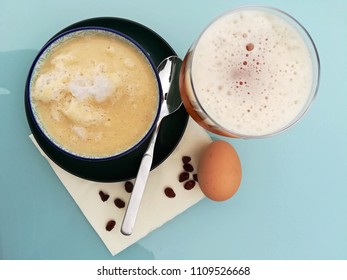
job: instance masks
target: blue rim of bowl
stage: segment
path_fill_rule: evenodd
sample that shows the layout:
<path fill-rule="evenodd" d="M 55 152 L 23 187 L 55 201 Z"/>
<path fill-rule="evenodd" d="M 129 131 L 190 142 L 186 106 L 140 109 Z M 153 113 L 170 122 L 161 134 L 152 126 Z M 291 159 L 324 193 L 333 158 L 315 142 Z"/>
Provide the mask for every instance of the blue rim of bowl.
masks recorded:
<path fill-rule="evenodd" d="M 47 42 L 40 50 L 35 58 L 29 71 L 28 79 L 28 83 L 26 85 L 26 95 L 27 101 L 29 105 L 29 111 L 31 115 L 34 120 L 34 124 L 37 129 L 42 136 L 50 143 L 56 148 L 66 155 L 80 160 L 89 161 L 98 161 L 100 162 L 119 158 L 126 155 L 135 150 L 144 143 L 153 132 L 156 125 L 159 117 L 162 100 L 162 89 L 160 79 L 156 68 L 154 63 L 144 48 L 131 37 L 119 31 L 104 27 L 90 26 L 86 27 L 80 27 L 74 28 L 59 34 L 54 37 Z M 36 66 L 39 60 L 46 50 L 50 46 L 55 42 L 67 35 L 72 33 L 87 30 L 98 30 L 115 34 L 126 39 L 131 42 L 134 46 L 140 50 L 150 64 L 151 66 L 157 81 L 158 91 L 159 96 L 158 101 L 158 109 L 156 115 L 150 128 L 142 138 L 134 145 L 124 151 L 117 154 L 112 155 L 103 157 L 86 157 L 74 154 L 64 149 L 52 140 L 43 130 L 40 125 L 36 115 L 33 111 L 31 99 L 31 80 Z"/>

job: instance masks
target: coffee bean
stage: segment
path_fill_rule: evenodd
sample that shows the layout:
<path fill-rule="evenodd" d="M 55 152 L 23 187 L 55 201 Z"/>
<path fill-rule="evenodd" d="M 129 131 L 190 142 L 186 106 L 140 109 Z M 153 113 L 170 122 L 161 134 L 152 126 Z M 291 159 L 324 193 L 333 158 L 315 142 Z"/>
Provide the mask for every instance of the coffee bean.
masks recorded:
<path fill-rule="evenodd" d="M 102 201 L 104 202 L 108 200 L 109 196 L 109 195 L 104 193 L 103 191 L 99 191 L 99 195 Z"/>
<path fill-rule="evenodd" d="M 109 231 L 110 231 L 115 227 L 116 223 L 114 220 L 111 220 L 107 222 L 106 226 L 106 230 Z"/>
<path fill-rule="evenodd" d="M 125 207 L 125 203 L 122 199 L 118 198 L 117 197 L 114 201 L 115 205 L 119 208 L 124 208 Z"/>
<path fill-rule="evenodd" d="M 129 181 L 125 182 L 125 188 L 126 192 L 131 193 L 133 191 L 133 187 L 134 187 L 133 183 Z"/>
<path fill-rule="evenodd" d="M 194 170 L 193 166 L 191 164 L 187 163 L 183 165 L 183 169 L 187 172 L 193 172 Z"/>
<path fill-rule="evenodd" d="M 193 189 L 196 183 L 194 180 L 190 180 L 188 181 L 184 184 L 184 188 L 187 190 L 189 190 Z"/>
<path fill-rule="evenodd" d="M 191 161 L 191 157 L 187 156 L 183 156 L 182 158 L 182 162 L 185 164 L 189 163 Z"/>
<path fill-rule="evenodd" d="M 193 179 L 197 182 L 198 182 L 198 178 L 197 174 L 193 174 Z"/>
<path fill-rule="evenodd" d="M 179 176 L 179 182 L 183 182 L 189 179 L 189 173 L 187 172 L 182 172 Z"/>
<path fill-rule="evenodd" d="M 170 198 L 174 198 L 176 195 L 174 191 L 171 187 L 166 187 L 164 191 L 166 196 Z"/>

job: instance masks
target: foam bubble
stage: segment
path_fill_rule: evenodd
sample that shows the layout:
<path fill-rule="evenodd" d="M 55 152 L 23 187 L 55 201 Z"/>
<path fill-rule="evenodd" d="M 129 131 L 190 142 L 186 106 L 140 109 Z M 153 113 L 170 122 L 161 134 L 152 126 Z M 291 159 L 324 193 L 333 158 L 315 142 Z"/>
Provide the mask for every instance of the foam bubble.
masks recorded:
<path fill-rule="evenodd" d="M 133 60 L 134 59 L 128 58 L 127 57 L 124 61 L 124 65 L 129 69 L 131 70 L 135 68 L 136 64 Z"/>
<path fill-rule="evenodd" d="M 65 76 L 63 72 L 59 71 L 57 72 L 50 72 L 42 74 L 37 78 L 32 96 L 36 99 L 43 102 L 49 102 L 53 100 L 59 100 L 60 94 L 64 91 L 65 87 L 63 81 Z"/>
<path fill-rule="evenodd" d="M 63 108 L 61 108 L 61 112 L 75 124 L 82 125 L 86 126 L 103 122 L 105 119 L 105 113 L 103 109 L 99 107 L 94 106 L 87 101 L 81 101 L 74 98 L 66 101 Z"/>
<path fill-rule="evenodd" d="M 98 73 L 94 75 L 87 75 L 89 76 L 79 74 L 75 75 L 70 81 L 67 86 L 67 88 L 76 99 L 83 100 L 89 98 L 94 98 L 98 102 L 104 101 L 109 97 L 116 91 L 117 83 L 116 78 L 112 79 L 102 74 Z"/>
<path fill-rule="evenodd" d="M 69 65 L 70 65 L 76 62 L 76 58 L 71 52 L 67 52 L 69 53 L 60 54 L 54 57 L 51 61 L 52 65 L 54 65 L 56 69 L 63 70 L 65 70 L 68 64 Z"/>
<path fill-rule="evenodd" d="M 73 125 L 71 129 L 72 129 L 72 130 L 77 136 L 83 140 L 86 140 L 87 136 L 87 132 L 86 128 L 81 126 L 75 125 Z"/>

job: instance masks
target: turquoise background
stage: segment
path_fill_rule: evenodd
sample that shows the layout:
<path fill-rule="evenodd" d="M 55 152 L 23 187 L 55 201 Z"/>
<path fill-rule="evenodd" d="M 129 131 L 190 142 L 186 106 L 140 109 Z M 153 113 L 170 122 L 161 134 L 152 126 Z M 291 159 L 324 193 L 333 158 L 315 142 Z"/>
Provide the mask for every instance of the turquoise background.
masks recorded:
<path fill-rule="evenodd" d="M 24 112 L 23 95 L 25 81 L 30 65 L 41 46 L 55 33 L 74 22 L 93 17 L 104 16 L 123 17 L 142 23 L 158 33 L 183 57 L 190 45 L 202 30 L 213 18 L 229 9 L 249 2 L 233 0 L 189 1 L 185 0 L 165 1 L 103 0 L 89 1 L 30 1 L 0 0 L 0 259 L 347 259 L 347 65 L 347 1 L 324 1 L 320 0 L 300 1 L 262 1 L 261 4 L 274 6 L 288 12 L 303 24 L 312 36 L 317 46 L 321 61 L 321 80 L 318 95 L 310 110 L 300 122 L 287 132 L 271 138 L 256 140 L 229 140 L 237 150 L 242 161 L 244 176 L 239 192 L 231 199 L 221 204 L 206 199 L 116 256 L 112 257 L 59 180 L 28 138 L 30 132 Z"/>

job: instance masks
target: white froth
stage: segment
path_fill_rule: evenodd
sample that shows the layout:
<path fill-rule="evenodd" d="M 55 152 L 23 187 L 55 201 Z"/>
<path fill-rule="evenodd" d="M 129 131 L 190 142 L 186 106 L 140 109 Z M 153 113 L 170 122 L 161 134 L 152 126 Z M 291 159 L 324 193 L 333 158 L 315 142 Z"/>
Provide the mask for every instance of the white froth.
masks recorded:
<path fill-rule="evenodd" d="M 202 105 L 206 112 L 221 125 L 237 133 L 245 135 L 263 135 L 272 133 L 286 126 L 293 121 L 305 106 L 311 90 L 312 80 L 312 64 L 309 51 L 299 33 L 290 25 L 282 19 L 274 15 L 260 11 L 241 11 L 231 14 L 225 15 L 209 27 L 199 40 L 195 50 L 192 65 L 192 75 L 195 90 Z"/>
<path fill-rule="evenodd" d="M 89 98 L 94 98 L 98 102 L 104 101 L 114 93 L 116 89 L 117 83 L 116 79 L 111 79 L 104 74 L 98 73 L 92 75 L 87 75 L 89 76 L 79 74 L 75 75 L 68 84 L 67 88 L 75 98 L 81 100 Z"/>
<path fill-rule="evenodd" d="M 81 70 L 66 67 L 62 68 L 59 62 L 57 66 L 50 71 L 40 75 L 36 81 L 33 96 L 34 98 L 43 102 L 57 101 L 61 98 L 61 94 L 68 92 L 74 97 L 80 100 L 91 98 L 98 102 L 101 102 L 110 97 L 115 93 L 120 79 L 118 73 L 108 73 L 104 65 L 98 65 L 94 68 Z"/>
<path fill-rule="evenodd" d="M 129 69 L 134 69 L 136 66 L 135 62 L 131 59 L 130 58 L 126 58 L 124 61 L 124 65 Z"/>
<path fill-rule="evenodd" d="M 64 88 L 62 80 L 62 77 L 63 73 L 58 72 L 60 73 L 47 73 L 40 75 L 36 81 L 35 86 L 35 92 L 33 97 L 43 102 L 49 102 L 53 100 L 58 100 L 60 96 L 60 94 L 63 90 Z"/>
<path fill-rule="evenodd" d="M 119 73 L 109 71 L 104 63 L 95 64 L 97 63 L 91 60 L 90 63 L 93 67 L 83 69 L 83 71 L 74 67 L 75 57 L 71 54 L 66 55 L 59 55 L 52 59 L 52 66 L 49 71 L 41 74 L 37 79 L 34 85 L 34 89 L 32 93 L 32 97 L 37 100 L 45 103 L 56 102 L 57 106 L 53 106 L 54 110 L 51 111 L 53 119 L 60 120 L 62 114 L 77 124 L 87 126 L 105 121 L 105 114 L 101 108 L 89 101 L 102 102 L 112 97 L 112 103 L 116 99 L 116 95 L 124 94 L 122 91 L 118 92 L 117 88 L 120 82 L 120 77 Z M 81 135 L 74 130 L 77 134 Z"/>
<path fill-rule="evenodd" d="M 95 106 L 88 101 L 84 101 L 78 100 L 73 98 L 65 102 L 63 107 L 61 108 L 61 112 L 72 121 L 76 124 L 86 126 L 103 122 L 106 118 L 104 110 L 100 107 Z"/>
<path fill-rule="evenodd" d="M 81 126 L 73 125 L 72 127 L 72 131 L 83 140 L 86 140 L 87 136 L 87 132 L 86 128 Z"/>
<path fill-rule="evenodd" d="M 53 58 L 51 62 L 54 66 L 55 68 L 60 70 L 63 71 L 66 69 L 67 65 L 70 65 L 77 62 L 76 57 L 71 53 L 63 53 L 65 54 L 60 54 Z"/>

